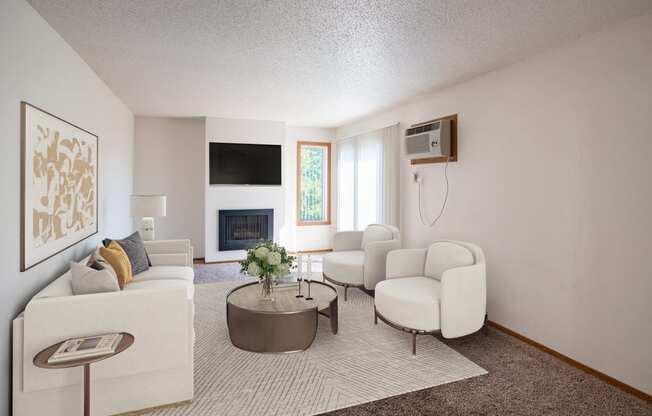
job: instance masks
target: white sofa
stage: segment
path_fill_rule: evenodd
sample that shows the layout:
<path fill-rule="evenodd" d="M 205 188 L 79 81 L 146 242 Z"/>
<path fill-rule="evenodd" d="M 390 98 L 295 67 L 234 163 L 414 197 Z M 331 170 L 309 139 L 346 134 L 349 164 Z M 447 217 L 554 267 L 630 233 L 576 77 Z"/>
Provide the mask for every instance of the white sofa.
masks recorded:
<path fill-rule="evenodd" d="M 334 237 L 333 252 L 323 256 L 323 274 L 325 279 L 335 284 L 344 286 L 345 302 L 347 299 L 347 287 L 356 287 L 374 290 L 377 283 L 385 279 L 385 264 L 387 253 L 401 247 L 399 228 L 389 225 L 371 224 L 363 231 L 347 231 L 337 232 Z"/>
<path fill-rule="evenodd" d="M 457 241 L 439 241 L 432 244 L 426 249 L 404 249 L 390 252 L 387 257 L 387 280 L 381 282 L 376 286 L 375 297 L 375 323 L 379 317 L 389 325 L 412 334 L 413 338 L 413 354 L 416 353 L 416 335 L 423 334 L 441 333 L 444 338 L 454 338 L 470 334 L 481 329 L 486 319 L 486 269 L 484 252 L 474 244 Z"/>
<path fill-rule="evenodd" d="M 74 296 L 71 290 L 70 271 L 59 277 L 30 300 L 25 309 L 13 322 L 13 416 L 47 415 L 52 416 L 74 416 L 82 414 L 82 368 L 60 370 L 42 369 L 33 366 L 33 358 L 41 350 L 64 339 L 84 335 L 124 331 L 135 335 L 135 342 L 131 347 L 115 357 L 91 365 L 91 411 L 94 416 L 111 415 L 191 400 L 193 396 L 193 350 L 194 340 L 193 317 L 194 313 L 193 254 L 189 239 L 144 242 L 152 264 L 149 270 L 139 274 L 122 291 Z"/>

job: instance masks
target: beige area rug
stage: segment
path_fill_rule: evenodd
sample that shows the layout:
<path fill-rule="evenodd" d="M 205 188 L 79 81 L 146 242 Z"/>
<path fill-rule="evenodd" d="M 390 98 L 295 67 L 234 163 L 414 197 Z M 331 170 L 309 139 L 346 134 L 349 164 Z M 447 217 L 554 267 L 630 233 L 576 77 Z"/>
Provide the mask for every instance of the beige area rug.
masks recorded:
<path fill-rule="evenodd" d="M 195 299 L 196 307 L 195 325 L 196 333 L 195 358 L 195 397 L 191 404 L 157 411 L 151 414 L 159 416 L 207 416 L 312 415 L 485 374 L 485 370 L 431 336 L 418 336 L 417 355 L 411 355 L 411 335 L 391 328 L 379 321 L 377 327 L 373 322 L 373 298 L 357 290 L 349 290 L 349 300 L 344 303 L 340 287 L 339 316 L 339 333 L 333 336 L 327 318 L 320 316 L 318 333 L 312 346 L 305 352 L 290 354 L 257 354 L 240 350 L 230 343 L 225 317 L 225 296 L 230 289 L 242 283 L 228 282 L 196 285 Z"/>

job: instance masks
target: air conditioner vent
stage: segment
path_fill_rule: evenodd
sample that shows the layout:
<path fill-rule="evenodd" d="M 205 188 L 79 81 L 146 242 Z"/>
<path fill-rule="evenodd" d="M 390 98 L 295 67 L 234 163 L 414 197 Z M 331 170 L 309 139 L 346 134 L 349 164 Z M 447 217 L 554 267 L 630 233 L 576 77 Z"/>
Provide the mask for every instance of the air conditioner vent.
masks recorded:
<path fill-rule="evenodd" d="M 440 127 L 440 122 L 435 122 L 433 123 L 432 123 L 407 129 L 406 135 L 412 135 L 426 132 L 438 130 Z"/>

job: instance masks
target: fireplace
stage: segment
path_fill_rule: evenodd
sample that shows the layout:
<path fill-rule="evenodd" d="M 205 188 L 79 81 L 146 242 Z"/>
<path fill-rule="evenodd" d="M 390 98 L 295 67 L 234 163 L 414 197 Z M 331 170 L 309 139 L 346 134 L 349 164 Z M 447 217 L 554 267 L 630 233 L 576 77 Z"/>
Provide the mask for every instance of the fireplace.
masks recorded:
<path fill-rule="evenodd" d="M 265 240 L 273 240 L 273 209 L 249 209 L 245 210 L 219 210 L 218 215 L 218 251 L 239 250 L 245 250 L 252 247 L 259 242 Z"/>

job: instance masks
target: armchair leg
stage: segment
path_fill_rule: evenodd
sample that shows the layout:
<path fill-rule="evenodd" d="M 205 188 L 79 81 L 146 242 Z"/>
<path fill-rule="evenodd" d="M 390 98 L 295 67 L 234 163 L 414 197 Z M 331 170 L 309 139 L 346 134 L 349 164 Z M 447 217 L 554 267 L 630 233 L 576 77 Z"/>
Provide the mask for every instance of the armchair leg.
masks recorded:
<path fill-rule="evenodd" d="M 374 309 L 374 324 L 377 325 L 378 323 L 378 317 L 375 306 Z"/>
<path fill-rule="evenodd" d="M 487 336 L 489 335 L 488 324 L 488 314 L 485 314 L 484 323 L 482 330 L 484 335 Z"/>
<path fill-rule="evenodd" d="M 348 285 L 344 285 L 344 300 L 346 303 L 347 299 L 347 295 Z"/>
<path fill-rule="evenodd" d="M 416 331 L 412 331 L 412 354 L 415 355 L 416 355 L 416 343 L 417 333 Z"/>

